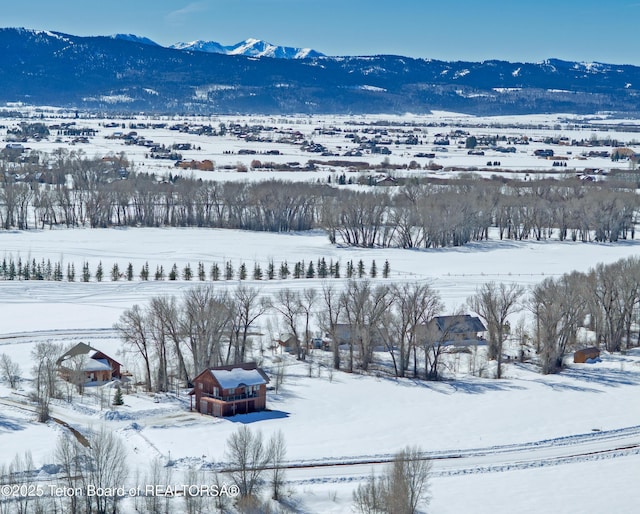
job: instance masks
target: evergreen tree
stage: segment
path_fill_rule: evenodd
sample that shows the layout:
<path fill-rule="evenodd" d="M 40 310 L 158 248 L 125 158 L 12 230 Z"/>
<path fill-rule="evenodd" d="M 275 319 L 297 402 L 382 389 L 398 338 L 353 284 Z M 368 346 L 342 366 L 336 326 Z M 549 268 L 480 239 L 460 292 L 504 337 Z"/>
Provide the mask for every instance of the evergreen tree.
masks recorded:
<path fill-rule="evenodd" d="M 53 269 L 51 263 L 51 262 L 48 258 L 47 261 L 45 268 L 45 276 L 46 280 L 51 280 L 53 275 Z"/>
<path fill-rule="evenodd" d="M 302 277 L 303 273 L 303 264 L 298 261 L 295 265 L 294 267 L 293 276 L 294 279 L 299 279 Z"/>
<path fill-rule="evenodd" d="M 273 280 L 275 277 L 275 269 L 274 264 L 272 260 L 270 260 L 268 264 L 267 272 L 267 276 L 268 280 Z"/>
<path fill-rule="evenodd" d="M 154 278 L 156 281 L 160 281 L 165 279 L 165 275 L 164 270 L 162 265 L 157 265 L 155 273 Z"/>
<path fill-rule="evenodd" d="M 144 281 L 148 281 L 149 279 L 149 265 L 147 260 L 143 266 L 140 272 L 140 279 Z"/>
<path fill-rule="evenodd" d="M 75 281 L 75 268 L 73 263 L 69 263 L 67 267 L 67 279 L 70 283 Z"/>
<path fill-rule="evenodd" d="M 253 276 L 254 280 L 262 280 L 263 278 L 263 273 L 259 264 L 255 262 L 254 267 Z"/>
<path fill-rule="evenodd" d="M 37 265 L 35 259 L 36 258 L 32 259 L 31 268 L 31 272 L 30 274 L 32 279 L 40 279 L 36 277 Z"/>
<path fill-rule="evenodd" d="M 377 276 L 377 268 L 375 260 L 372 260 L 371 268 L 370 269 L 370 273 L 369 273 L 371 278 L 376 278 Z"/>
<path fill-rule="evenodd" d="M 227 262 L 225 266 L 225 280 L 233 280 L 234 274 L 234 269 L 232 264 L 231 261 L 227 261 Z"/>
<path fill-rule="evenodd" d="M 287 261 L 286 260 L 281 263 L 279 271 L 279 278 L 283 280 L 288 278 L 290 274 L 290 272 Z"/>
<path fill-rule="evenodd" d="M 318 267 L 318 277 L 324 279 L 325 277 L 326 279 L 329 274 L 327 266 L 326 261 L 324 257 L 319 260 Z"/>
<path fill-rule="evenodd" d="M 385 260 L 385 261 L 382 272 L 383 278 L 388 278 L 390 273 L 390 266 L 388 260 Z"/>
<path fill-rule="evenodd" d="M 365 274 L 365 267 L 363 262 L 362 259 L 360 259 L 357 266 L 357 270 L 358 278 L 362 278 Z"/>
<path fill-rule="evenodd" d="M 16 276 L 16 268 L 13 259 L 11 258 L 9 262 L 8 279 L 11 280 L 15 280 Z"/>
<path fill-rule="evenodd" d="M 211 267 L 210 273 L 210 277 L 212 281 L 216 281 L 220 280 L 220 269 L 218 264 L 214 263 Z"/>
<path fill-rule="evenodd" d="M 23 269 L 21 257 L 19 255 L 17 263 L 17 278 L 20 279 L 22 278 L 23 273 Z"/>
<path fill-rule="evenodd" d="M 117 406 L 124 405 L 124 401 L 122 391 L 120 386 L 119 383 L 116 387 L 115 393 L 114 394 L 113 405 Z"/>
<path fill-rule="evenodd" d="M 182 276 L 184 280 L 189 281 L 191 280 L 193 275 L 191 267 L 189 263 L 187 263 L 184 268 L 183 271 Z"/>
<path fill-rule="evenodd" d="M 246 266 L 244 262 L 242 262 L 239 268 L 238 275 L 238 279 L 242 281 L 242 280 L 246 280 L 247 274 Z"/>
<path fill-rule="evenodd" d="M 170 281 L 174 281 L 177 280 L 178 276 L 178 268 L 176 263 L 174 263 L 169 273 L 168 278 Z"/>
<path fill-rule="evenodd" d="M 119 268 L 117 263 L 114 263 L 110 274 L 111 278 L 111 281 L 118 281 L 120 277 L 120 275 Z"/>
<path fill-rule="evenodd" d="M 134 275 L 133 266 L 131 262 L 129 262 L 126 271 L 126 277 L 127 281 L 133 281 Z"/>
<path fill-rule="evenodd" d="M 62 281 L 64 277 L 62 269 L 62 266 L 60 262 L 56 262 L 54 266 L 53 279 L 56 281 Z"/>
<path fill-rule="evenodd" d="M 340 266 L 339 261 L 336 261 L 334 268 L 334 277 L 336 278 L 340 278 Z"/>
<path fill-rule="evenodd" d="M 96 270 L 95 277 L 98 282 L 101 282 L 103 278 L 103 269 L 101 261 L 100 261 L 98 265 Z"/>
<path fill-rule="evenodd" d="M 351 279 L 353 276 L 354 270 L 352 261 L 348 261 L 347 263 L 346 274 L 347 278 Z"/>
<path fill-rule="evenodd" d="M 8 274 L 8 266 L 6 258 L 3 258 L 2 266 L 1 271 L 2 269 L 2 274 L 3 278 L 6 278 Z"/>
<path fill-rule="evenodd" d="M 199 262 L 198 265 L 198 273 L 197 271 L 198 276 L 198 280 L 203 281 L 207 280 L 206 279 L 206 274 L 204 264 L 201 262 Z"/>
<path fill-rule="evenodd" d="M 306 272 L 306 278 L 315 278 L 315 271 L 313 263 L 313 261 L 310 261 Z"/>
<path fill-rule="evenodd" d="M 89 264 L 86 260 L 83 264 L 82 271 L 82 281 L 85 282 L 89 282 L 90 280 L 91 275 L 89 267 Z"/>
<path fill-rule="evenodd" d="M 28 261 L 24 264 L 22 271 L 22 276 L 24 280 L 30 280 L 31 276 L 30 269 L 30 265 Z"/>

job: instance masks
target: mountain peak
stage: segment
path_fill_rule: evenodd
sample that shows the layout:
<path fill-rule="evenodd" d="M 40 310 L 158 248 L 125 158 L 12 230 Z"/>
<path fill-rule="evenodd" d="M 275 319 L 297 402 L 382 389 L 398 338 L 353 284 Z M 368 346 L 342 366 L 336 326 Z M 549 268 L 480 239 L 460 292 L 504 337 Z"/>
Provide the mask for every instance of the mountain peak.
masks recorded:
<path fill-rule="evenodd" d="M 120 33 L 109 36 L 114 39 L 121 40 L 138 43 L 153 46 L 161 46 L 149 38 L 138 36 L 134 34 L 125 34 Z"/>
<path fill-rule="evenodd" d="M 248 38 L 234 45 L 226 46 L 214 41 L 207 41 L 199 40 L 188 43 L 181 42 L 170 46 L 174 49 L 224 54 L 229 55 L 242 55 L 254 57 L 266 57 L 290 59 L 300 59 L 310 57 L 317 57 L 325 55 L 310 48 L 301 48 L 280 46 L 255 38 Z"/>

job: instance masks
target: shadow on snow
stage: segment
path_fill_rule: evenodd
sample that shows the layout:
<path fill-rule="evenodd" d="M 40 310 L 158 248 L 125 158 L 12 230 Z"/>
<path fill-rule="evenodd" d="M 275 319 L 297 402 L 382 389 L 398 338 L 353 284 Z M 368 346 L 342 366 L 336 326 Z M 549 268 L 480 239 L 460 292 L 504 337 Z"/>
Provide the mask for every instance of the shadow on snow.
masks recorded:
<path fill-rule="evenodd" d="M 240 414 L 225 418 L 227 420 L 236 423 L 249 424 L 261 421 L 289 418 L 289 413 L 277 410 L 266 410 L 245 414 Z"/>

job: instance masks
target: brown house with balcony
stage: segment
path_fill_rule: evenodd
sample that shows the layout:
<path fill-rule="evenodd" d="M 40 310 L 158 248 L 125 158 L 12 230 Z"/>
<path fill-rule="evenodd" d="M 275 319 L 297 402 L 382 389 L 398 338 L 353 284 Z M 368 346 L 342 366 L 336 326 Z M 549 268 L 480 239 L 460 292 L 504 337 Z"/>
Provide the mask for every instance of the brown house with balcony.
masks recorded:
<path fill-rule="evenodd" d="M 224 417 L 264 410 L 266 406 L 266 384 L 270 381 L 262 369 L 258 368 L 255 362 L 225 366 L 213 367 L 203 371 L 193 380 L 194 388 L 189 394 L 191 398 L 191 408 L 201 413 L 219 417 Z"/>

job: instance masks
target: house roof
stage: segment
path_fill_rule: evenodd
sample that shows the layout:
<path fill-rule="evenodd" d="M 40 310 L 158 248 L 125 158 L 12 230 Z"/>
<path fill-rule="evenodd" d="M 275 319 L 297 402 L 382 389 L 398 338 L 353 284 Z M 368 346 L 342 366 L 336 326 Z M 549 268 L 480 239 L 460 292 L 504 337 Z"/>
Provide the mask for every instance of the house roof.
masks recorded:
<path fill-rule="evenodd" d="M 96 355 L 100 355 L 104 358 L 102 360 L 108 359 L 112 361 L 117 364 L 121 364 L 114 359 L 85 343 L 81 342 L 71 348 L 60 357 L 58 359 L 56 362 L 57 365 L 61 365 L 65 361 L 73 357 L 85 355 L 89 360 L 95 360 Z M 110 365 L 108 369 L 112 369 Z"/>
<path fill-rule="evenodd" d="M 111 371 L 112 369 L 110 363 L 105 359 L 88 359 L 87 364 L 83 367 L 83 371 L 89 371 L 87 372 L 96 371 Z"/>
<path fill-rule="evenodd" d="M 223 389 L 229 389 L 236 388 L 242 385 L 247 386 L 267 384 L 268 380 L 259 369 L 252 369 L 234 368 L 229 370 L 223 369 L 209 369 L 210 372 Z"/>
<path fill-rule="evenodd" d="M 434 317 L 433 321 L 441 332 L 452 334 L 474 332 L 483 332 L 487 330 L 484 325 L 478 317 L 467 315 L 456 315 L 452 316 L 442 316 Z"/>
<path fill-rule="evenodd" d="M 575 353 L 577 354 L 581 354 L 600 353 L 600 349 L 596 347 L 588 347 L 586 348 L 582 348 L 576 351 Z"/>

